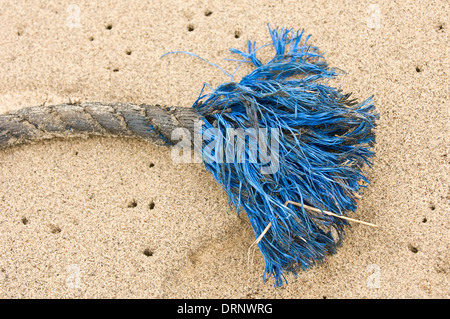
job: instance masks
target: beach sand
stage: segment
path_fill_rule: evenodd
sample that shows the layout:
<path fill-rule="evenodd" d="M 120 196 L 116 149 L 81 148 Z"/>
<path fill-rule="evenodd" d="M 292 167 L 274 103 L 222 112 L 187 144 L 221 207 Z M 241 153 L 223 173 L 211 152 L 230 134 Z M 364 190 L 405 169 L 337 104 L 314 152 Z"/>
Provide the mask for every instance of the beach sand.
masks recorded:
<path fill-rule="evenodd" d="M 248 251 L 255 238 L 245 214 L 239 216 L 229 208 L 225 193 L 201 164 L 176 164 L 172 162 L 169 148 L 158 147 L 139 140 L 98 138 L 47 141 L 0 151 L 0 298 L 449 298 L 450 246 L 449 199 L 449 39 L 449 1 L 265 1 L 101 1 L 1 1 L 0 7 L 0 114 L 30 106 L 92 101 L 192 106 L 205 81 L 214 87 L 230 79 L 219 70 L 195 57 L 181 54 L 159 58 L 168 51 L 189 51 L 232 72 L 238 63 L 223 59 L 235 57 L 228 48 L 246 49 L 248 39 L 264 44 L 270 41 L 267 25 L 301 29 L 312 35 L 311 43 L 323 50 L 330 65 L 348 72 L 332 83 L 362 100 L 373 94 L 379 114 L 376 153 L 370 175 L 371 184 L 365 191 L 357 209 L 350 217 L 377 224 L 378 228 L 353 223 L 337 253 L 322 263 L 295 276 L 287 275 L 289 285 L 273 288 L 273 279 L 263 284 L 264 262 L 259 250 Z M 250 65 L 243 65 L 236 75 L 236 80 L 251 71 Z"/>

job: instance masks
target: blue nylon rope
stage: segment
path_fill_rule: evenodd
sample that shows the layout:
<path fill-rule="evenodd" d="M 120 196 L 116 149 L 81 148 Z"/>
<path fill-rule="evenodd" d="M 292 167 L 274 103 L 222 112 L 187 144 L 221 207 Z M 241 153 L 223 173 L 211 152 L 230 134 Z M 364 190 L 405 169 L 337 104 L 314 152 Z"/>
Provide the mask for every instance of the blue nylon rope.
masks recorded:
<path fill-rule="evenodd" d="M 360 182 L 369 183 L 365 169 L 370 168 L 375 140 L 374 130 L 377 117 L 372 96 L 362 102 L 358 102 L 337 88 L 328 86 L 329 81 L 341 74 L 341 70 L 330 68 L 317 48 L 306 43 L 310 36 L 305 37 L 303 32 L 282 28 L 270 29 L 272 43 L 256 48 L 256 43 L 248 41 L 248 53 L 232 48 L 231 52 L 243 57 L 236 62 L 253 64 L 256 68 L 238 82 L 232 82 L 237 69 L 231 74 L 212 63 L 230 77 L 231 81 L 220 85 L 209 94 L 201 94 L 192 106 L 204 117 L 204 132 L 209 129 L 216 129 L 223 149 L 212 152 L 208 145 L 210 140 L 203 142 L 203 163 L 227 194 L 229 202 L 238 211 L 245 210 L 257 239 L 270 222 L 271 226 L 258 245 L 265 261 L 264 282 L 273 276 L 275 287 L 287 282 L 285 273 L 297 273 L 322 261 L 327 255 L 335 253 L 345 234 L 346 220 L 291 205 L 285 207 L 284 202 L 292 201 L 344 216 L 356 209 L 357 205 L 355 194 L 359 194 L 361 190 Z M 265 164 L 251 159 L 253 147 L 261 153 L 260 145 L 250 138 L 245 147 L 241 147 L 226 135 L 229 128 L 234 129 L 278 129 L 279 135 L 275 138 L 278 143 L 278 170 L 268 175 L 260 170 Z M 257 50 L 270 45 L 275 49 L 275 56 L 267 63 L 261 62 L 256 56 Z M 221 158 L 228 148 L 237 157 L 233 162 L 225 161 Z M 271 145 L 273 134 L 267 134 L 264 145 Z"/>

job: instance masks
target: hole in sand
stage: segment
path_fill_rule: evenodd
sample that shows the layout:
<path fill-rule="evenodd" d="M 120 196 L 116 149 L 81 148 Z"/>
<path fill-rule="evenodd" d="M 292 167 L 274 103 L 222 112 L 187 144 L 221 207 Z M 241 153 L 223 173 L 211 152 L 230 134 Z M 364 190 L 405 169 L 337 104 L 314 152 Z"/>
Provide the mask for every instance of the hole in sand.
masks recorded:
<path fill-rule="evenodd" d="M 50 232 L 54 234 L 60 233 L 61 232 L 61 228 L 55 225 L 51 224 L 50 226 L 49 224 L 50 229 Z"/>
<path fill-rule="evenodd" d="M 90 40 L 88 41 L 92 41 L 90 42 L 94 41 L 94 37 L 92 36 L 91 35 L 88 39 Z"/>
<path fill-rule="evenodd" d="M 410 244 L 409 243 L 408 248 L 411 252 L 416 253 L 418 252 L 418 249 L 412 245 Z"/>
<path fill-rule="evenodd" d="M 155 208 L 155 204 L 152 200 L 149 204 L 149 209 L 151 210 Z"/>
<path fill-rule="evenodd" d="M 240 38 L 241 34 L 242 33 L 238 30 L 237 29 L 234 33 L 234 37 L 237 39 Z"/>
<path fill-rule="evenodd" d="M 132 53 L 132 51 L 130 50 L 126 50 L 126 54 L 129 55 L 133 54 Z"/>
<path fill-rule="evenodd" d="M 204 14 L 206 15 L 204 16 L 211 16 L 212 15 L 212 11 L 208 10 L 206 10 Z"/>
<path fill-rule="evenodd" d="M 155 164 L 153 163 L 149 163 L 149 167 L 151 168 L 155 166 Z"/>
<path fill-rule="evenodd" d="M 30 222 L 29 221 L 26 217 L 22 217 L 22 219 L 21 220 L 24 225 L 26 225 Z"/>
<path fill-rule="evenodd" d="M 138 205 L 137 204 L 136 200 L 133 199 L 131 200 L 127 203 L 127 207 L 130 208 L 134 208 Z"/>
<path fill-rule="evenodd" d="M 107 24 L 105 28 L 108 30 L 111 30 L 112 28 L 112 24 L 108 24 L 108 26 Z"/>
<path fill-rule="evenodd" d="M 187 30 L 190 32 L 194 31 L 194 25 L 190 24 L 187 26 Z"/>
<path fill-rule="evenodd" d="M 154 256 L 153 255 L 153 251 L 151 249 L 147 248 L 143 251 L 143 253 L 144 255 L 148 257 Z"/>
<path fill-rule="evenodd" d="M 416 66 L 416 70 L 415 68 L 416 72 L 420 73 L 422 70 L 420 67 Z"/>

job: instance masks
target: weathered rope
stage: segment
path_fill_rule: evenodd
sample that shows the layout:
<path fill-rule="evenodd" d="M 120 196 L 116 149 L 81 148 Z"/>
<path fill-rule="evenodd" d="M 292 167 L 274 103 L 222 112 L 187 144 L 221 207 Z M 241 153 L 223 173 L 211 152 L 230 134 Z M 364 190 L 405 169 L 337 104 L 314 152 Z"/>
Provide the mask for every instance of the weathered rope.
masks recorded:
<path fill-rule="evenodd" d="M 186 128 L 193 134 L 194 122 L 201 118 L 193 109 L 184 107 L 166 107 L 147 105 L 139 105 L 127 103 L 82 103 L 80 104 L 63 104 L 51 106 L 42 106 L 25 108 L 11 113 L 0 115 L 0 150 L 11 146 L 30 143 L 57 137 L 61 138 L 99 136 L 112 137 L 133 137 L 149 141 L 157 145 L 171 145 L 171 133 L 176 128 Z"/>
<path fill-rule="evenodd" d="M 337 88 L 329 86 L 329 81 L 337 77 L 342 71 L 330 67 L 317 47 L 308 44 L 309 36 L 304 37 L 303 31 L 268 28 L 273 42 L 257 48 L 255 43 L 248 41 L 248 52 L 231 49 L 243 58 L 237 62 L 254 64 L 255 69 L 238 82 L 232 81 L 221 84 L 209 94 L 201 94 L 191 108 L 150 106 L 121 103 L 113 104 L 87 103 L 28 108 L 9 114 L 0 116 L 0 148 L 56 137 L 112 136 L 141 138 L 159 145 L 171 145 L 172 134 L 176 128 L 188 129 L 192 133 L 201 133 L 202 141 L 194 149 L 201 151 L 204 164 L 227 194 L 230 206 L 246 212 L 255 234 L 255 245 L 259 247 L 266 264 L 263 280 L 274 277 L 275 285 L 281 285 L 286 281 L 285 274 L 289 272 L 295 274 L 324 260 L 327 255 L 335 253 L 345 234 L 345 229 L 353 219 L 345 216 L 356 209 L 361 190 L 369 182 L 367 171 L 374 153 L 376 121 L 378 117 L 372 97 L 359 102 Z M 272 45 L 275 52 L 275 57 L 265 64 L 255 56 L 259 48 Z M 193 130 L 200 119 L 204 125 L 198 132 Z"/>

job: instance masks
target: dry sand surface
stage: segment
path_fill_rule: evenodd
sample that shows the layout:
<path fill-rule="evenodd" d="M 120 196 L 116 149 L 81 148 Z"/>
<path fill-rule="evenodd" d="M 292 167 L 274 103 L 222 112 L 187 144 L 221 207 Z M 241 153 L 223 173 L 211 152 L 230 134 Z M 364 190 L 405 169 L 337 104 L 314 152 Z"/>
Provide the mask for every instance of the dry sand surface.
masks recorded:
<path fill-rule="evenodd" d="M 373 94 L 380 117 L 378 124 L 376 154 L 370 176 L 372 182 L 352 217 L 377 224 L 379 229 L 356 224 L 349 229 L 343 246 L 323 263 L 294 277 L 288 276 L 289 285 L 273 288 L 273 280 L 263 284 L 264 260 L 256 250 L 252 262 L 248 263 L 248 249 L 255 238 L 248 220 L 229 209 L 225 194 L 201 164 L 173 164 L 168 148 L 158 147 L 136 140 L 99 138 L 49 141 L 12 148 L 0 153 L 0 298 L 195 298 L 449 298 L 450 255 L 449 250 L 449 73 L 449 1 L 161 1 L 1 1 L 0 6 L 0 113 L 31 106 L 87 101 L 120 102 L 191 106 L 205 81 L 215 86 L 229 79 L 219 70 L 196 58 L 183 54 L 159 57 L 166 52 L 180 50 L 192 52 L 231 71 L 236 67 L 228 48 L 245 49 L 248 38 L 262 44 L 270 41 L 266 25 L 303 29 L 312 36 L 312 42 L 325 52 L 330 65 L 344 69 L 348 73 L 333 83 L 361 100 Z M 246 65 L 239 70 L 236 80 L 249 72 L 251 67 Z"/>

